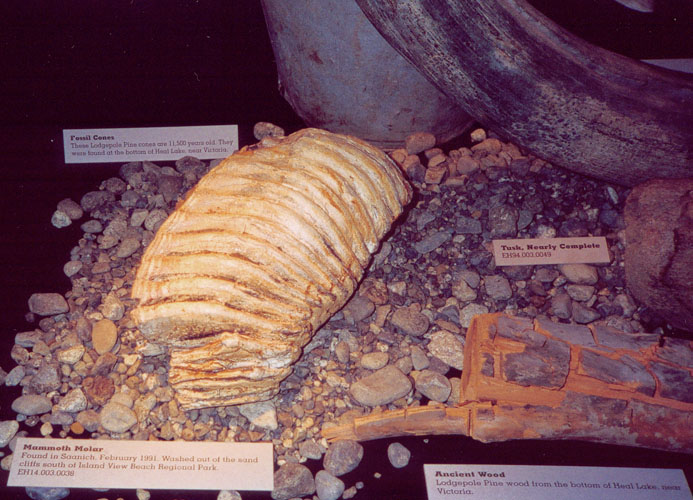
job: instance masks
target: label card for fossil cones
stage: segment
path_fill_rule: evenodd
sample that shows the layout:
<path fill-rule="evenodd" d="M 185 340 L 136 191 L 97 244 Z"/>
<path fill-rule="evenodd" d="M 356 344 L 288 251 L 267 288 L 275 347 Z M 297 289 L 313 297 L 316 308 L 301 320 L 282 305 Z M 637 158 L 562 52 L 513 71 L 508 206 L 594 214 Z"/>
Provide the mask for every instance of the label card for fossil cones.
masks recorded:
<path fill-rule="evenodd" d="M 519 239 L 505 239 L 493 240 L 493 252 L 497 266 L 584 263 L 606 263 L 611 262 L 605 237 L 574 237 L 572 238 Z"/>
<path fill-rule="evenodd" d="M 8 480 L 8 486 L 19 486 L 105 488 L 129 488 L 215 490 L 273 490 L 273 448 L 271 443 L 235 443 L 167 441 L 137 441 L 18 438 Z"/>
<path fill-rule="evenodd" d="M 185 156 L 191 156 L 201 159 L 211 159 L 226 158 L 238 149 L 238 125 L 220 125 L 211 126 L 161 127 L 90 129 L 63 129 L 63 136 L 65 163 L 98 163 L 144 161 L 164 161 L 177 160 Z"/>
<path fill-rule="evenodd" d="M 682 469 L 626 468 L 555 466 L 525 466 L 425 464 L 424 469 L 428 500 L 453 500 L 471 497 L 487 500 L 504 500 L 510 498 L 518 500 L 648 500 L 654 498 L 661 500 L 689 500 L 693 498 Z"/>

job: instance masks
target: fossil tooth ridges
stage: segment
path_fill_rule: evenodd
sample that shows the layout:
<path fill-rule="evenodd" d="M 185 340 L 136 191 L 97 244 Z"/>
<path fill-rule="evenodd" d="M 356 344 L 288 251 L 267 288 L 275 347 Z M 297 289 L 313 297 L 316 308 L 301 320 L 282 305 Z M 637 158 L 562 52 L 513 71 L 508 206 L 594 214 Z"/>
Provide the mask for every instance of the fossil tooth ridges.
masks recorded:
<path fill-rule="evenodd" d="M 306 128 L 278 141 L 277 145 L 242 150 L 223 161 L 202 178 L 183 203 L 164 222 L 144 254 L 133 285 L 132 296 L 140 301 L 132 315 L 146 338 L 172 346 L 169 377 L 182 407 L 188 409 L 251 402 L 272 397 L 314 332 L 352 295 L 380 241 L 411 198 L 411 189 L 394 163 L 380 150 L 352 137 Z"/>

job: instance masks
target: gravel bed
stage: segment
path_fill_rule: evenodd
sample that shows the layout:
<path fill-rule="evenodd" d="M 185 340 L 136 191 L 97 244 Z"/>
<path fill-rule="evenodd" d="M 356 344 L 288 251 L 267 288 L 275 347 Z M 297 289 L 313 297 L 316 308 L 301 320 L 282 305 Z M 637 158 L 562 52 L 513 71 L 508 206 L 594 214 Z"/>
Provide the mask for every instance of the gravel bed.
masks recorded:
<path fill-rule="evenodd" d="M 17 365 L 1 373 L 0 383 L 21 387 L 23 395 L 12 403 L 17 419 L 0 422 L 0 446 L 8 446 L 0 466 L 8 471 L 16 438 L 27 434 L 57 437 L 158 440 L 272 441 L 275 452 L 275 500 L 298 497 L 328 499 L 368 496 L 361 482 L 345 483 L 339 477 L 357 468 L 364 451 L 359 443 L 344 441 L 330 445 L 319 435 L 323 426 L 390 409 L 457 401 L 466 328 L 475 314 L 499 311 L 531 318 L 543 315 L 560 322 L 607 324 L 628 334 L 648 330 L 649 313 L 635 304 L 625 288 L 623 264 L 624 234 L 622 207 L 628 193 L 625 188 L 596 181 L 548 164 L 478 128 L 457 145 L 437 146 L 425 132 L 407 138 L 405 148 L 391 152 L 416 188 L 414 202 L 383 243 L 358 291 L 348 304 L 315 334 L 276 397 L 267 402 L 182 412 L 167 381 L 167 348 L 146 341 L 129 317 L 131 284 L 143 251 L 176 203 L 214 164 L 187 157 L 165 167 L 149 162 L 129 163 L 78 201 L 62 200 L 51 219 L 56 228 L 79 223 L 84 233 L 72 250 L 63 270 L 73 285 L 64 295 L 37 293 L 29 299 L 28 330 L 17 334 L 11 356 Z M 606 236 L 613 260 L 607 265 L 589 265 L 496 267 L 490 247 L 494 238 Z M 397 442 L 387 449 L 388 460 L 396 468 L 407 467 L 411 452 Z M 61 498 L 60 493 L 32 492 L 32 498 Z M 218 499 L 242 498 L 237 492 L 222 491 Z M 137 498 L 148 498 L 151 492 L 137 491 Z"/>

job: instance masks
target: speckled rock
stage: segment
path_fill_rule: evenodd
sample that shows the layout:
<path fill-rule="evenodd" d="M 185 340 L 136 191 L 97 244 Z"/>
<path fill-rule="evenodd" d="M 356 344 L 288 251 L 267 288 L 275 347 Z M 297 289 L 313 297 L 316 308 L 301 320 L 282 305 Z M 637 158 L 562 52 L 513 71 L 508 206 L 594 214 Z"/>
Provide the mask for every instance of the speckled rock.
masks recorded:
<path fill-rule="evenodd" d="M 114 347 L 117 340 L 117 327 L 113 321 L 109 319 L 104 319 L 96 322 L 93 326 L 91 334 L 93 347 L 97 353 L 102 354 L 109 351 Z"/>
<path fill-rule="evenodd" d="M 453 333 L 443 330 L 431 334 L 431 338 L 427 348 L 431 354 L 451 367 L 461 370 L 463 369 L 463 356 L 464 344 Z"/>
<path fill-rule="evenodd" d="M 473 317 L 480 314 L 485 314 L 489 312 L 488 308 L 483 305 L 475 303 L 470 303 L 460 310 L 460 324 L 465 328 L 469 326 Z"/>
<path fill-rule="evenodd" d="M 345 489 L 345 485 L 343 481 L 331 474 L 325 470 L 319 470 L 315 476 L 315 483 L 316 493 L 319 499 L 320 500 L 336 500 L 341 496 Z"/>
<path fill-rule="evenodd" d="M 4 421 L 0 421 L 0 448 L 7 446 L 10 441 L 15 435 L 19 429 L 19 423 L 15 420 L 6 420 Z"/>
<path fill-rule="evenodd" d="M 69 496 L 70 492 L 69 488 L 59 487 L 26 487 L 25 490 L 28 496 L 33 500 L 61 500 Z"/>
<path fill-rule="evenodd" d="M 308 495 L 312 495 L 315 491 L 315 482 L 311 471 L 304 465 L 290 462 L 283 465 L 276 470 L 274 474 L 274 488 L 271 493 L 272 500 L 287 500 Z"/>
<path fill-rule="evenodd" d="M 429 318 L 413 307 L 398 308 L 392 315 L 390 319 L 391 323 L 405 334 L 417 337 L 425 334 L 428 330 L 430 323 Z"/>
<path fill-rule="evenodd" d="M 63 296 L 57 293 L 33 293 L 28 300 L 29 310 L 35 314 L 43 316 L 55 315 L 68 312 L 69 311 L 69 307 Z"/>
<path fill-rule="evenodd" d="M 447 378 L 443 375 L 437 372 L 430 370 L 423 370 L 416 378 L 416 382 L 415 387 L 420 393 L 432 401 L 441 402 L 445 402 L 449 397 L 451 390 L 451 385 Z"/>
<path fill-rule="evenodd" d="M 11 403 L 12 410 L 20 414 L 27 415 L 35 415 L 45 413 L 50 411 L 52 406 L 50 398 L 40 395 L 33 394 L 31 395 L 24 395 L 20 396 Z"/>
<path fill-rule="evenodd" d="M 586 264 L 564 264 L 559 266 L 561 273 L 572 283 L 584 285 L 593 285 L 597 283 L 598 277 L 597 269 L 593 266 Z"/>
<path fill-rule="evenodd" d="M 360 404 L 367 406 L 376 406 L 389 403 L 408 394 L 412 387 L 410 380 L 397 368 L 391 364 L 351 384 L 350 388 L 350 392 L 353 398 Z"/>
<path fill-rule="evenodd" d="M 239 405 L 239 411 L 244 416 L 254 425 L 258 427 L 273 430 L 277 429 L 278 425 L 277 420 L 276 409 L 274 405 L 271 401 L 261 401 L 263 402 L 258 402 Z"/>
<path fill-rule="evenodd" d="M 360 360 L 360 363 L 364 368 L 372 370 L 377 370 L 382 368 L 388 363 L 389 357 L 388 352 L 380 352 L 379 351 L 368 353 L 363 355 Z"/>
<path fill-rule="evenodd" d="M 323 459 L 323 465 L 324 469 L 334 476 L 338 477 L 354 470 L 359 464 L 363 457 L 364 450 L 362 445 L 356 441 L 352 440 L 339 440 L 332 443 L 328 448 Z"/>
<path fill-rule="evenodd" d="M 405 446 L 398 442 L 392 442 L 388 447 L 387 451 L 388 459 L 393 467 L 398 468 L 402 468 L 407 466 L 409 462 L 411 457 L 411 453 Z"/>
<path fill-rule="evenodd" d="M 108 402 L 102 409 L 100 413 L 100 423 L 107 431 L 117 433 L 124 433 L 137 423 L 137 419 L 136 415 L 131 409 L 124 405 L 116 402 Z"/>

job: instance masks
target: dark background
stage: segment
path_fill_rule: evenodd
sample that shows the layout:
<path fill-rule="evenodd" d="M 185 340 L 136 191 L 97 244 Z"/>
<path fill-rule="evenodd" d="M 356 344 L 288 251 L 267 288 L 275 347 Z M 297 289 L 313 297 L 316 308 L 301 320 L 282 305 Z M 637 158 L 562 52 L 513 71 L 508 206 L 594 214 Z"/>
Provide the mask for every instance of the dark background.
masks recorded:
<path fill-rule="evenodd" d="M 63 164 L 62 128 L 88 128 L 239 124 L 241 146 L 253 142 L 252 125 L 258 121 L 272 121 L 290 132 L 304 125 L 279 95 L 273 57 L 259 1 L 244 0 L 74 1 L 6 1 L 0 3 L 0 365 L 8 372 L 14 365 L 8 354 L 16 333 L 36 327 L 26 322 L 27 300 L 33 292 L 66 292 L 71 286 L 61 269 L 81 234 L 78 223 L 64 229 L 55 229 L 49 222 L 57 202 L 65 198 L 79 199 L 105 179 L 117 174 L 119 164 Z M 366 443 L 365 459 L 357 470 L 344 478 L 348 486 L 361 479 L 366 485 L 356 498 L 425 498 L 422 463 L 581 465 L 684 468 L 690 483 L 693 478 L 690 457 L 678 454 L 572 442 L 521 442 L 485 445 L 458 436 L 400 439 L 414 453 L 410 466 L 398 471 L 391 467 L 385 455 L 389 441 Z M 631 12 L 605 0 L 533 1 L 535 5 L 587 40 L 634 58 L 666 58 L 691 57 L 693 2 L 683 0 L 662 2 L 660 14 L 652 16 Z M 133 491 L 100 493 L 73 489 L 70 498 L 135 498 Z M 0 388 L 0 420 L 15 418 L 9 407 L 19 390 Z M 153 492 L 153 498 L 216 498 L 216 492 Z M 26 498 L 22 488 L 6 488 L 2 498 Z M 270 498 L 266 495 L 244 493 L 243 498 Z M 375 480 L 375 471 L 384 475 Z M 0 484 L 7 483 L 3 472 Z M 316 471 L 321 466 L 308 463 Z"/>

